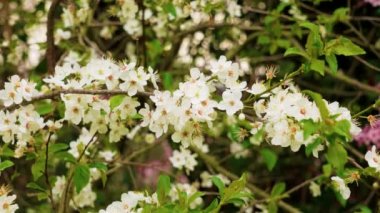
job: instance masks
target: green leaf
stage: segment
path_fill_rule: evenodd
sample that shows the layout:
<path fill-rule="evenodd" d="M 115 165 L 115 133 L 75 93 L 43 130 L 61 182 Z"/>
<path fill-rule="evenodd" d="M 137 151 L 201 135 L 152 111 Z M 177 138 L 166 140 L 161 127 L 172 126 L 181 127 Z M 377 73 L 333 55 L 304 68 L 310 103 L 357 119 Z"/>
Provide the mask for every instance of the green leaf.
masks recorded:
<path fill-rule="evenodd" d="M 162 75 L 163 81 L 162 81 L 164 89 L 166 90 L 173 91 L 174 87 L 173 82 L 173 77 L 172 73 L 166 72 L 165 71 Z"/>
<path fill-rule="evenodd" d="M 54 111 L 53 104 L 46 101 L 40 101 L 34 104 L 35 106 L 36 111 L 42 116 L 43 115 L 49 114 L 50 113 Z"/>
<path fill-rule="evenodd" d="M 326 60 L 331 70 L 335 73 L 337 72 L 338 66 L 337 58 L 336 58 L 335 54 L 329 54 L 325 56 L 325 60 Z"/>
<path fill-rule="evenodd" d="M 274 198 L 279 196 L 284 192 L 286 188 L 286 184 L 283 182 L 279 182 L 275 184 L 271 191 L 271 197 Z"/>
<path fill-rule="evenodd" d="M 81 164 L 77 165 L 74 171 L 73 180 L 76 190 L 77 194 L 78 193 L 89 183 L 90 177 L 90 169 L 88 165 L 84 164 Z"/>
<path fill-rule="evenodd" d="M 101 173 L 101 177 L 103 186 L 105 186 L 107 179 L 107 172 L 108 168 L 106 164 L 101 162 L 92 162 L 94 163 L 90 163 L 89 166 L 90 168 L 94 168 L 98 169 Z"/>
<path fill-rule="evenodd" d="M 304 93 L 312 98 L 316 104 L 318 108 L 322 118 L 322 120 L 326 121 L 329 117 L 329 111 L 327 107 L 325 102 L 320 94 L 309 90 L 304 90 L 303 93 Z"/>
<path fill-rule="evenodd" d="M 346 137 L 344 138 L 348 141 L 351 140 L 350 128 L 351 124 L 348 120 L 341 120 L 336 122 L 335 122 L 333 126 L 332 127 L 334 132 L 341 136 Z"/>
<path fill-rule="evenodd" d="M 178 197 L 179 199 L 179 203 L 181 210 L 185 210 L 187 205 L 187 193 L 185 191 L 181 191 L 177 188 Z"/>
<path fill-rule="evenodd" d="M 310 32 L 307 39 L 306 46 L 306 50 L 309 56 L 316 59 L 322 53 L 323 49 L 323 44 L 319 31 L 319 26 L 310 22 L 304 22 L 299 25 L 310 30 Z"/>
<path fill-rule="evenodd" d="M 269 171 L 273 171 L 272 170 L 276 164 L 278 159 L 276 153 L 269 149 L 265 148 L 261 150 L 260 153 L 264 160 Z"/>
<path fill-rule="evenodd" d="M 94 163 L 90 163 L 89 166 L 91 168 L 95 168 L 101 171 L 107 171 L 107 169 L 108 169 L 106 164 L 101 162 L 92 162 Z"/>
<path fill-rule="evenodd" d="M 319 26 L 313 23 L 306 21 L 299 24 L 302 27 L 309 29 L 312 33 L 319 34 Z"/>
<path fill-rule="evenodd" d="M 334 11 L 333 15 L 336 21 L 342 21 L 340 22 L 348 21 L 350 17 L 349 16 L 349 8 L 345 7 L 343 8 L 339 8 Z"/>
<path fill-rule="evenodd" d="M 298 48 L 294 47 L 289 47 L 291 48 L 286 49 L 286 53 L 285 51 L 284 56 L 293 55 L 299 55 L 305 57 L 303 58 L 308 58 L 308 57 L 303 51 Z"/>
<path fill-rule="evenodd" d="M 322 60 L 316 59 L 312 58 L 314 59 L 311 59 L 310 63 L 311 63 L 310 67 L 312 71 L 313 70 L 316 71 L 323 76 L 324 74 L 325 62 Z"/>
<path fill-rule="evenodd" d="M 175 17 L 177 16 L 176 11 L 176 9 L 172 2 L 169 2 L 163 5 L 163 7 L 164 11 L 168 14 L 170 14 Z"/>
<path fill-rule="evenodd" d="M 114 95 L 116 96 L 112 96 L 110 99 L 110 106 L 111 110 L 112 110 L 118 106 L 122 103 L 125 97 L 124 95 Z"/>
<path fill-rule="evenodd" d="M 41 193 L 37 193 L 37 197 L 38 201 L 46 200 L 48 198 L 48 194 L 45 192 L 39 192 Z"/>
<path fill-rule="evenodd" d="M 148 51 L 148 55 L 151 60 L 154 60 L 159 57 L 162 53 L 164 49 L 161 43 L 158 39 L 154 39 L 156 40 L 149 41 L 147 44 Z"/>
<path fill-rule="evenodd" d="M 217 187 L 220 194 L 223 194 L 224 192 L 225 186 L 224 184 L 219 177 L 215 176 L 213 176 L 211 180 L 212 180 L 213 184 Z"/>
<path fill-rule="evenodd" d="M 76 162 L 76 158 L 71 154 L 67 152 L 57 152 L 59 153 L 55 153 L 53 157 L 57 159 L 61 160 L 75 164 Z"/>
<path fill-rule="evenodd" d="M 225 189 L 223 194 L 221 203 L 228 203 L 230 199 L 234 199 L 237 198 L 236 195 L 243 191 L 246 185 L 247 180 L 247 176 L 245 172 L 239 179 L 234 181 L 226 188 Z"/>
<path fill-rule="evenodd" d="M 347 153 L 347 152 L 341 144 L 337 142 L 333 142 L 335 143 L 331 143 L 329 147 L 327 152 L 326 157 L 329 163 L 335 168 L 339 170 L 343 169 L 345 164 L 346 164 L 348 158 Z"/>
<path fill-rule="evenodd" d="M 6 161 L 2 161 L 0 164 L 0 171 L 6 170 L 5 169 L 13 166 L 15 164 L 13 162 L 9 160 L 4 160 Z"/>
<path fill-rule="evenodd" d="M 67 150 L 69 146 L 67 144 L 61 143 L 56 143 L 49 146 L 49 153 L 55 153 L 63 150 Z"/>
<path fill-rule="evenodd" d="M 4 144 L 0 150 L 0 156 L 5 157 L 12 157 L 14 156 L 14 152 L 10 147 L 9 149 L 8 144 Z"/>
<path fill-rule="evenodd" d="M 36 183 L 35 182 L 31 182 L 26 185 L 27 188 L 36 190 L 40 191 L 45 192 L 45 189 L 40 186 Z"/>
<path fill-rule="evenodd" d="M 330 40 L 326 45 L 325 49 L 326 55 L 333 53 L 337 55 L 341 55 L 348 56 L 359 55 L 367 53 L 359 46 L 353 43 L 350 39 L 343 37 L 338 37 L 340 38 Z"/>
<path fill-rule="evenodd" d="M 171 188 L 171 186 L 170 177 L 166 175 L 160 175 L 159 178 L 157 186 L 157 194 L 158 200 L 162 206 L 163 203 L 165 203 L 166 198 Z"/>
<path fill-rule="evenodd" d="M 59 114 L 60 117 L 63 118 L 65 117 L 65 107 L 66 109 L 64 102 L 62 101 L 60 101 L 57 106 L 57 110 Z"/>
<path fill-rule="evenodd" d="M 312 153 L 314 149 L 318 147 L 318 145 L 319 145 L 324 141 L 319 137 L 317 138 L 311 143 L 306 146 L 306 150 L 305 151 L 307 156 L 308 156 Z"/>
<path fill-rule="evenodd" d="M 219 202 L 217 198 L 215 198 L 205 210 L 204 208 L 204 212 L 207 213 L 215 212 L 215 211 L 218 207 Z"/>
<path fill-rule="evenodd" d="M 196 200 L 196 199 L 205 195 L 205 193 L 197 191 L 198 192 L 196 192 L 189 197 L 188 202 L 189 204 Z"/>
<path fill-rule="evenodd" d="M 277 39 L 276 42 L 279 47 L 285 48 L 289 48 L 291 44 L 289 41 L 290 40 L 282 39 Z"/>
<path fill-rule="evenodd" d="M 228 127 L 228 129 L 227 136 L 233 141 L 239 142 L 240 140 L 239 136 L 240 128 L 238 125 L 232 125 Z"/>
<path fill-rule="evenodd" d="M 315 122 L 314 121 L 310 119 L 306 119 L 301 121 L 301 125 L 303 130 L 303 136 L 305 140 L 309 138 L 310 136 L 314 134 L 319 130 L 320 126 L 320 124 Z"/>
<path fill-rule="evenodd" d="M 331 164 L 326 164 L 322 166 L 322 168 L 324 176 L 329 177 L 331 176 L 332 172 L 332 168 Z"/>
<path fill-rule="evenodd" d="M 354 212 L 367 213 L 372 213 L 372 211 L 369 207 L 362 204 L 358 205 L 355 209 L 358 210 Z"/>
<path fill-rule="evenodd" d="M 339 192 L 335 191 L 334 190 L 335 194 L 335 195 L 338 201 L 342 207 L 345 207 L 347 202 L 347 200 L 343 198 L 341 194 Z"/>
<path fill-rule="evenodd" d="M 270 37 L 266 35 L 260 35 L 258 38 L 257 43 L 260 44 L 265 44 L 265 45 L 270 43 Z"/>
<path fill-rule="evenodd" d="M 40 177 L 43 175 L 45 164 L 45 160 L 44 156 L 43 158 L 39 157 L 41 158 L 38 158 L 36 162 L 32 165 L 31 169 L 33 177 L 34 182 L 35 181 Z"/>
<path fill-rule="evenodd" d="M 277 203 L 272 201 L 273 202 L 269 202 L 268 208 L 268 212 L 271 213 L 277 213 L 278 212 L 278 208 Z"/>

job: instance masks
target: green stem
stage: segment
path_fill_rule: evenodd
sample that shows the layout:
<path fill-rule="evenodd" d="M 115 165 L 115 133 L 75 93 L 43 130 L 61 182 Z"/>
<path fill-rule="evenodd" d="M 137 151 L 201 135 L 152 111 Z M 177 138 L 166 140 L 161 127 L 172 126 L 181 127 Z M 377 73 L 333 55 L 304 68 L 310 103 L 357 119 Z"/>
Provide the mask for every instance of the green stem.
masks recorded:
<path fill-rule="evenodd" d="M 376 108 L 379 107 L 380 103 L 380 101 L 379 101 L 375 102 L 375 103 L 371 105 L 359 112 L 352 116 L 352 118 L 356 118 L 363 114 L 368 112 L 371 111 L 371 110 Z"/>

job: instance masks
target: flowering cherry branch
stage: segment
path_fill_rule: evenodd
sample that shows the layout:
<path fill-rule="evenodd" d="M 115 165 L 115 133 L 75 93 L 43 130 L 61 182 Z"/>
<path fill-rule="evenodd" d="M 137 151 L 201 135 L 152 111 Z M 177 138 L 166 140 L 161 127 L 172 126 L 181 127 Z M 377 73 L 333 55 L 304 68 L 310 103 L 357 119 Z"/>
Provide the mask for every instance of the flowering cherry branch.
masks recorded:
<path fill-rule="evenodd" d="M 53 99 L 61 95 L 62 94 L 73 94 L 94 95 L 107 95 L 111 96 L 116 95 L 127 95 L 129 91 L 117 90 L 99 90 L 101 89 L 96 90 L 76 89 L 69 89 L 65 90 L 59 90 L 44 94 L 32 97 L 31 100 L 23 100 L 21 103 L 17 104 L 12 104 L 12 105 L 1 108 L 0 110 L 12 110 L 20 106 L 26 105 L 34 102 L 42 100 Z M 148 97 L 148 96 L 152 95 L 152 93 L 146 92 L 138 92 L 139 97 L 140 96 L 144 96 Z"/>

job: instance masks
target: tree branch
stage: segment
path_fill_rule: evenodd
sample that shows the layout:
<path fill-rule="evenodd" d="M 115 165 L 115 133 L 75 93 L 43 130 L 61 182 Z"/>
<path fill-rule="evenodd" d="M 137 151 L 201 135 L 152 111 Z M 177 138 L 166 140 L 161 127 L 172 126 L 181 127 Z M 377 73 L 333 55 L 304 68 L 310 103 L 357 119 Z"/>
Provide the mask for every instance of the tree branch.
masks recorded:
<path fill-rule="evenodd" d="M 47 19 L 47 45 L 46 56 L 48 73 L 53 74 L 54 72 L 56 61 L 54 38 L 54 35 L 55 13 L 59 4 L 61 0 L 53 0 L 49 9 Z"/>
<path fill-rule="evenodd" d="M 370 86 L 366 84 L 361 83 L 361 82 L 346 75 L 343 72 L 339 71 L 337 73 L 333 73 L 329 70 L 326 70 L 326 73 L 330 75 L 332 77 L 346 83 L 364 91 L 365 91 L 380 95 L 380 89 Z"/>
<path fill-rule="evenodd" d="M 37 96 L 34 97 L 29 101 L 24 100 L 22 103 L 18 104 L 14 104 L 10 106 L 1 108 L 1 110 L 12 110 L 16 108 L 18 106 L 26 105 L 32 103 L 36 101 L 48 99 L 52 99 L 62 94 L 78 94 L 99 95 L 127 95 L 128 93 L 127 91 L 119 90 L 92 90 L 72 89 L 68 89 L 66 90 L 62 90 L 54 91 L 50 93 Z M 152 94 L 148 92 L 138 92 L 137 94 L 141 96 L 149 96 Z"/>

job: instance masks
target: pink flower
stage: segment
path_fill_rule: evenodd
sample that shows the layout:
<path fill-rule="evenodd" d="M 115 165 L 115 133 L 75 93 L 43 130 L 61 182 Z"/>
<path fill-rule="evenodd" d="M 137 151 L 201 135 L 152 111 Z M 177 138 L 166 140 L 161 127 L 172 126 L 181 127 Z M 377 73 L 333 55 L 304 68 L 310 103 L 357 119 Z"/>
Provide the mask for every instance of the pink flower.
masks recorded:
<path fill-rule="evenodd" d="M 160 154 L 156 157 L 159 159 L 154 159 L 147 162 L 142 165 L 137 166 L 136 169 L 138 177 L 139 182 L 144 185 L 146 186 L 150 186 L 155 187 L 156 184 L 159 176 L 161 173 L 164 174 L 171 171 L 172 167 L 169 158 L 172 154 L 172 150 L 169 144 L 167 143 L 162 143 L 162 145 L 157 149 L 160 149 Z"/>
<path fill-rule="evenodd" d="M 364 2 L 369 3 L 374 7 L 376 7 L 380 6 L 380 0 L 364 0 Z"/>
<path fill-rule="evenodd" d="M 355 138 L 355 139 L 359 145 L 365 145 L 370 146 L 371 144 L 376 145 L 376 147 L 380 148 L 380 120 L 377 120 L 372 126 L 370 125 L 366 125 L 362 130 Z"/>

